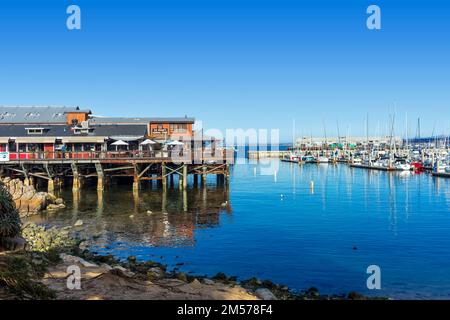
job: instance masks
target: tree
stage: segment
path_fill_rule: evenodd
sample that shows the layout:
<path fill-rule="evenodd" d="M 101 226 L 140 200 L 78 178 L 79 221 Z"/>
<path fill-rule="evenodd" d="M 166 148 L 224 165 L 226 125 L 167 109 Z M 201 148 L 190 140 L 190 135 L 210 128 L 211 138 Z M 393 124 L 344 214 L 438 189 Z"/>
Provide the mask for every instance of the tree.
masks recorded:
<path fill-rule="evenodd" d="M 9 238 L 19 236 L 21 231 L 21 223 L 19 214 L 15 206 L 15 204 L 10 193 L 2 182 L 0 182 L 0 244 L 2 244 L 5 238 Z"/>

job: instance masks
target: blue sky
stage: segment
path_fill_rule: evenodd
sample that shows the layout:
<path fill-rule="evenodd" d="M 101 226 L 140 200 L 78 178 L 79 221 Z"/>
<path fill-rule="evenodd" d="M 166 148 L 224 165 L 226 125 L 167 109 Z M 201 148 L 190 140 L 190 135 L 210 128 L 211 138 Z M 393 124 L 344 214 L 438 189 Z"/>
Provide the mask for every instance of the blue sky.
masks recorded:
<path fill-rule="evenodd" d="M 210 0 L 206 1 L 146 0 L 99 0 L 45 1 L 1 0 L 0 8 L 0 105 L 77 105 L 93 109 L 97 114 L 117 116 L 193 116 L 203 121 L 204 127 L 224 128 L 280 128 L 282 141 L 291 141 L 293 118 L 296 124 L 296 135 L 323 135 L 324 123 L 329 136 L 336 134 L 337 120 L 343 134 L 349 129 L 351 135 L 365 135 L 365 116 L 369 114 L 369 134 L 385 133 L 390 113 L 396 113 L 397 124 L 396 133 L 405 135 L 407 112 L 411 135 L 415 134 L 417 117 L 421 117 L 423 134 L 450 132 L 450 2 L 437 0 L 419 1 L 311 0 L 297 1 L 275 0 Z M 366 8 L 371 4 L 380 5 L 382 12 L 382 31 L 371 31 L 366 28 Z M 82 30 L 70 31 L 66 28 L 66 7 L 71 4 L 79 5 L 82 12 Z"/>

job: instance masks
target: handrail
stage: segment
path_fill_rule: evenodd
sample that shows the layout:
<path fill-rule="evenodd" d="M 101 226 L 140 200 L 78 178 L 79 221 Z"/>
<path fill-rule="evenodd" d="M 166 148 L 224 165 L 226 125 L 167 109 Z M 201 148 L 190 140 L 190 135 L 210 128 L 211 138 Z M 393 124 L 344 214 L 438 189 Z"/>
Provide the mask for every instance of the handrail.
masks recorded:
<path fill-rule="evenodd" d="M 183 161 L 187 162 L 192 161 L 225 161 L 230 162 L 234 159 L 232 151 L 233 150 L 223 149 L 213 151 L 203 148 L 204 149 L 182 150 L 178 151 L 172 150 L 163 150 L 143 151 L 137 150 L 115 151 L 48 151 L 26 152 L 9 152 L 9 161 L 48 160 L 58 160 L 62 161 L 67 160 L 109 160 L 132 159 L 173 159 L 179 161 Z"/>

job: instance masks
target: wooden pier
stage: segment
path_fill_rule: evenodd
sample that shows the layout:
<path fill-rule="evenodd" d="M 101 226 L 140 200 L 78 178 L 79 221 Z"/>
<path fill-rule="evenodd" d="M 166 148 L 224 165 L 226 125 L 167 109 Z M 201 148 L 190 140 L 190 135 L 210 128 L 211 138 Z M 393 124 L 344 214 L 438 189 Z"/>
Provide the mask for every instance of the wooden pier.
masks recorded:
<path fill-rule="evenodd" d="M 81 189 L 85 183 L 95 179 L 99 191 L 103 190 L 105 186 L 114 179 L 123 178 L 128 180 L 134 191 L 138 192 L 143 181 L 156 181 L 162 188 L 166 188 L 169 178 L 173 183 L 173 177 L 177 176 L 180 189 L 186 189 L 189 175 L 193 177 L 193 183 L 197 184 L 200 176 L 201 183 L 205 183 L 208 175 L 217 175 L 217 181 L 227 183 L 229 178 L 229 169 L 233 162 L 232 150 L 225 149 L 212 155 L 199 152 L 186 152 L 182 155 L 161 154 L 157 157 L 154 153 L 132 152 L 72 152 L 68 153 L 54 152 L 50 154 L 39 154 L 27 153 L 26 157 L 22 154 L 15 159 L 0 163 L 0 175 L 26 179 L 32 183 L 36 180 L 47 182 L 48 192 L 53 192 L 55 188 L 71 181 L 73 191 Z"/>

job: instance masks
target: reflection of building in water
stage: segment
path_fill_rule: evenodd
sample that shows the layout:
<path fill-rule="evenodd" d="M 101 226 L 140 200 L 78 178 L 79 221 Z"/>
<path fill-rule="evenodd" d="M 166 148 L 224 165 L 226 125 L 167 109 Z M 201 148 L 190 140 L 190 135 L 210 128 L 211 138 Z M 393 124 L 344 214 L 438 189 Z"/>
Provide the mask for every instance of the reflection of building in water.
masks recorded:
<path fill-rule="evenodd" d="M 180 246 L 193 245 L 195 240 L 195 229 L 218 227 L 222 215 L 232 213 L 229 195 L 228 187 L 223 185 L 204 185 L 206 186 L 192 187 L 187 193 L 177 188 L 169 189 L 165 192 L 160 189 L 143 191 L 136 203 L 131 192 L 127 190 L 111 190 L 104 193 L 104 200 L 100 203 L 96 203 L 97 212 L 83 218 L 88 233 L 100 235 L 95 242 L 100 245 L 106 245 L 115 242 L 129 242 L 142 243 L 142 245 L 161 246 Z M 93 196 L 80 197 L 84 200 L 73 206 L 78 206 L 79 210 L 83 212 L 91 205 L 92 200 L 97 202 L 97 198 Z"/>

